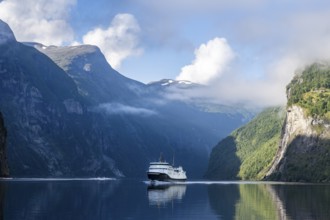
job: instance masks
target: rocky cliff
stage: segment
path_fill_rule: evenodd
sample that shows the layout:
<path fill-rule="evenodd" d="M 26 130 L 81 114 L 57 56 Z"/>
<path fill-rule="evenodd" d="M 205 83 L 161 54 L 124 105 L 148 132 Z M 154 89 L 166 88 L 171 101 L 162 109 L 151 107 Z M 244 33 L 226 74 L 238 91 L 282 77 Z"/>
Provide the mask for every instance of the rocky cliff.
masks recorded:
<path fill-rule="evenodd" d="M 274 163 L 268 173 L 269 179 L 288 181 L 330 181 L 330 124 L 326 121 L 306 116 L 302 107 L 294 105 L 288 108 L 286 118 L 279 149 L 275 159 Z"/>
<path fill-rule="evenodd" d="M 275 180 L 284 181 L 325 182 L 330 182 L 330 65 L 322 63 L 317 63 L 307 67 L 304 71 L 296 74 L 292 81 L 287 87 L 287 92 L 288 102 L 283 117 L 273 117 L 279 114 L 275 111 L 263 112 L 249 123 L 243 127 L 238 129 L 229 136 L 220 142 L 213 150 L 210 158 L 208 170 L 206 176 L 210 178 L 219 179 Z"/>
<path fill-rule="evenodd" d="M 0 176 L 3 177 L 8 177 L 9 175 L 9 171 L 7 157 L 7 151 L 6 147 L 7 143 L 7 131 L 4 124 L 4 120 L 2 115 L 0 111 Z"/>
<path fill-rule="evenodd" d="M 267 175 L 266 179 L 285 181 L 330 182 L 330 119 L 330 66 L 326 64 L 317 63 L 308 67 L 302 72 L 297 74 L 287 88 L 288 102 L 286 117 L 281 136 L 280 145 L 272 166 Z"/>

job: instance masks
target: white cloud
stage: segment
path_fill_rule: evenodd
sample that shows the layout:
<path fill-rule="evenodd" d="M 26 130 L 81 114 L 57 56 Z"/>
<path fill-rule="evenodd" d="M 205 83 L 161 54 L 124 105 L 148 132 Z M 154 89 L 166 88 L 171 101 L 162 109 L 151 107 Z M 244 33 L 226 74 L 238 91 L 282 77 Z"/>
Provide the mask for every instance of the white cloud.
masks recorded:
<path fill-rule="evenodd" d="M 224 38 L 215 38 L 205 43 L 207 44 L 202 44 L 199 48 L 195 50 L 195 60 L 189 65 L 185 66 L 181 69 L 181 73 L 177 76 L 176 80 L 188 80 L 196 83 L 207 84 L 212 80 L 222 75 L 230 62 L 235 56 L 233 51 Z"/>
<path fill-rule="evenodd" d="M 69 17 L 70 8 L 76 4 L 76 0 L 31 0 L 27 2 L 20 0 L 5 0 L 0 2 L 0 19 L 9 24 L 15 35 L 18 41 L 32 41 L 41 43 L 47 45 L 61 45 L 72 41 L 74 37 L 74 33 L 71 27 L 67 21 L 68 15 Z"/>
<path fill-rule="evenodd" d="M 83 36 L 83 44 L 90 44 L 98 46 L 104 54 L 110 64 L 115 68 L 119 68 L 123 60 L 130 56 L 135 55 L 139 55 L 142 51 L 142 49 L 138 47 L 139 39 L 140 28 L 138 23 L 133 15 L 129 14 L 119 14 L 115 16 L 110 25 L 107 29 L 97 28 L 89 32 Z"/>
<path fill-rule="evenodd" d="M 209 85 L 198 87 L 188 90 L 181 90 L 175 89 L 169 91 L 171 92 L 165 96 L 170 99 L 185 101 L 205 101 L 233 105 L 239 104 L 248 107 L 265 107 L 270 106 L 285 105 L 286 101 L 286 86 L 291 80 L 297 69 L 302 68 L 307 64 L 306 60 L 303 60 L 298 56 L 293 54 L 285 56 L 273 63 L 269 64 L 262 78 L 251 78 L 238 68 L 231 71 L 216 80 L 213 80 Z"/>
<path fill-rule="evenodd" d="M 286 87 L 291 80 L 295 72 L 314 62 L 327 60 L 329 63 L 330 57 L 330 23 L 328 22 L 330 18 L 330 12 L 329 7 L 320 7 L 309 10 L 311 7 L 300 8 L 301 10 L 294 11 L 290 10 L 284 10 L 280 12 L 274 11 L 269 11 L 269 17 L 253 16 L 249 14 L 237 23 L 231 23 L 227 26 L 233 27 L 231 36 L 232 41 L 235 45 L 235 51 L 236 57 L 230 65 L 230 71 L 222 72 L 221 76 L 209 81 L 209 85 L 193 91 L 180 91 L 169 96 L 169 98 L 180 99 L 199 99 L 212 101 L 218 103 L 223 103 L 234 104 L 241 103 L 250 106 L 257 106 L 262 107 L 286 104 Z M 296 4 L 302 5 L 300 2 Z M 281 16 L 277 16 L 279 12 Z"/>
<path fill-rule="evenodd" d="M 145 116 L 143 117 L 157 115 L 157 112 L 154 111 L 149 109 L 131 106 L 126 105 L 118 103 L 102 103 L 104 104 L 100 104 L 96 109 L 97 110 L 105 111 L 106 113 L 111 115 L 116 114 L 125 114 L 132 115 Z"/>

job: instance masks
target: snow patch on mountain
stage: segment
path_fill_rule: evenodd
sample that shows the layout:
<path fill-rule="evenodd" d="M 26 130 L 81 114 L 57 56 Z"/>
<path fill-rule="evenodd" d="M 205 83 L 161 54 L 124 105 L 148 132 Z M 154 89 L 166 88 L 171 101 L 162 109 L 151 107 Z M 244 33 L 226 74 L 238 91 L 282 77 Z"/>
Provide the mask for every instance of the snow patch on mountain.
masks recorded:
<path fill-rule="evenodd" d="M 180 80 L 166 79 L 162 79 L 162 80 L 154 82 L 149 83 L 148 85 L 151 86 L 160 86 L 164 87 L 175 86 L 175 87 L 177 86 L 181 88 L 184 88 L 192 86 L 197 86 L 198 84 L 185 80 Z"/>
<path fill-rule="evenodd" d="M 90 72 L 91 71 L 91 67 L 92 65 L 88 63 L 86 63 L 83 68 L 86 72 Z"/>
<path fill-rule="evenodd" d="M 171 80 L 167 80 L 166 82 L 160 84 L 163 86 L 166 86 L 173 83 L 175 81 Z"/>

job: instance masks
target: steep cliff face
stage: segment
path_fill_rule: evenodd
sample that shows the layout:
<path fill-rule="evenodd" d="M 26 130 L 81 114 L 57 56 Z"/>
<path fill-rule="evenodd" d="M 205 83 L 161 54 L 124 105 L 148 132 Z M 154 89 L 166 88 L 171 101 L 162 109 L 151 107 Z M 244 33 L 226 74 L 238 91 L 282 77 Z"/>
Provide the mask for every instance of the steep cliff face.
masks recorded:
<path fill-rule="evenodd" d="M 6 147 L 7 143 L 6 144 L 7 138 L 7 131 L 5 127 L 3 117 L 0 111 L 0 175 L 1 177 L 5 177 L 9 176 L 9 171 L 7 157 L 7 151 Z"/>
<path fill-rule="evenodd" d="M 287 87 L 288 104 L 285 111 L 283 111 L 283 117 L 275 117 L 279 111 L 269 110 L 261 113 L 249 123 L 243 127 L 238 129 L 229 136 L 220 142 L 213 150 L 210 158 L 208 170 L 206 174 L 207 178 L 224 179 L 242 179 L 292 181 L 321 182 L 330 182 L 330 65 L 317 63 L 307 67 L 304 71 L 296 75 L 292 81 Z"/>
<path fill-rule="evenodd" d="M 324 120 L 319 119 L 308 116 L 306 116 L 302 107 L 294 105 L 288 108 L 285 124 L 282 133 L 281 143 L 273 165 L 269 171 L 267 179 L 285 181 L 299 181 L 322 182 L 330 182 L 330 124 Z"/>
<path fill-rule="evenodd" d="M 323 64 L 313 64 L 305 69 L 302 73 L 297 75 L 287 87 L 288 103 L 286 118 L 285 123 L 283 127 L 279 149 L 277 153 L 273 164 L 267 175 L 266 179 L 286 181 L 330 182 L 330 119 L 330 66 Z"/>
<path fill-rule="evenodd" d="M 111 175 L 120 174 L 111 157 L 100 154 L 100 149 L 96 147 L 91 147 L 94 138 L 84 139 L 83 137 L 91 133 L 92 118 L 87 116 L 86 100 L 79 93 L 74 81 L 58 66 L 45 55 L 33 48 L 18 42 L 10 35 L 11 31 L 7 25 L 0 21 L 1 26 L 7 27 L 6 41 L 0 44 L 0 94 L 0 109 L 6 116 L 8 135 L 7 141 L 8 147 L 8 162 L 13 176 L 92 176 L 104 174 Z"/>

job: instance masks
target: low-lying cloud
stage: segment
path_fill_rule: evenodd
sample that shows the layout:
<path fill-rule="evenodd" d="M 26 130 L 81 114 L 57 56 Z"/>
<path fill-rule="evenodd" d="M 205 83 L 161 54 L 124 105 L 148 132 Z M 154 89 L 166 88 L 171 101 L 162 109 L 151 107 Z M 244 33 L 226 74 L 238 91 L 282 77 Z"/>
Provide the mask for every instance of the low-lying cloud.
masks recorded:
<path fill-rule="evenodd" d="M 181 70 L 180 74 L 175 78 L 178 80 L 187 80 L 195 83 L 206 84 L 223 74 L 229 64 L 235 56 L 233 52 L 226 39 L 222 38 L 215 38 L 202 45 L 199 48 L 195 50 L 195 58 L 190 65 L 184 66 Z"/>
<path fill-rule="evenodd" d="M 93 110 L 105 112 L 106 114 L 113 115 L 119 114 L 134 115 L 145 117 L 157 115 L 158 113 L 155 111 L 149 109 L 138 107 L 137 107 L 126 105 L 119 103 L 102 103 Z"/>
<path fill-rule="evenodd" d="M 309 59 L 303 59 L 299 54 L 289 54 L 269 64 L 264 70 L 262 77 L 252 77 L 244 72 L 244 66 L 240 65 L 238 59 L 230 58 L 234 66 L 228 71 L 218 72 L 218 75 L 213 75 L 207 85 L 184 90 L 180 89 L 170 89 L 168 94 L 166 94 L 166 98 L 174 100 L 189 101 L 203 101 L 233 105 L 241 105 L 247 107 L 261 107 L 285 105 L 286 101 L 286 87 L 293 77 L 294 73 L 308 64 Z M 221 65 L 221 68 L 226 69 L 226 65 Z M 228 65 L 228 62 L 221 62 L 223 63 Z M 214 59 L 213 63 L 217 63 Z"/>
<path fill-rule="evenodd" d="M 298 67 L 304 67 L 305 63 L 298 59 L 293 59 L 292 57 L 288 56 L 271 65 L 269 70 L 266 75 L 261 78 L 256 79 L 254 78 L 250 78 L 242 73 L 233 71 L 225 74 L 220 78 L 211 82 L 209 85 L 182 90 L 176 89 L 168 90 L 170 91 L 166 96 L 167 99 L 185 101 L 219 103 L 227 105 L 238 105 L 250 108 L 261 108 L 271 106 L 280 106 L 286 104 L 286 87 L 291 80 Z"/>
<path fill-rule="evenodd" d="M 105 29 L 99 27 L 92 30 L 83 36 L 83 44 L 90 44 L 98 46 L 104 54 L 107 60 L 111 65 L 115 69 L 119 68 L 123 60 L 131 56 L 138 55 L 143 52 L 139 45 L 139 41 L 140 27 L 137 21 L 133 15 L 129 14 L 117 14 L 113 19 L 109 27 Z"/>

